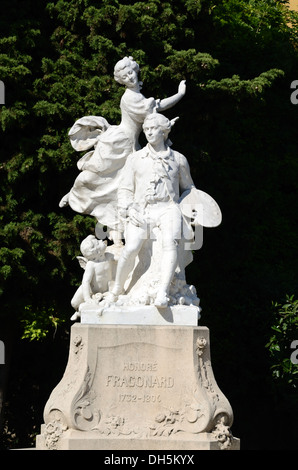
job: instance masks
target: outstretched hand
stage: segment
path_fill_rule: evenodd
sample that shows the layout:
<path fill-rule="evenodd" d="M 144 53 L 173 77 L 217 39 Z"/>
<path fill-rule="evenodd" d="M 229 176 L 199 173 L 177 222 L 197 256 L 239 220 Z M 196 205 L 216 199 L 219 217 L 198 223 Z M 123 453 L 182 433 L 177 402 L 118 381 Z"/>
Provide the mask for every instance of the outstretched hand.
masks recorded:
<path fill-rule="evenodd" d="M 182 95 L 185 95 L 186 91 L 186 80 L 182 80 L 179 85 L 178 89 L 178 93 Z"/>

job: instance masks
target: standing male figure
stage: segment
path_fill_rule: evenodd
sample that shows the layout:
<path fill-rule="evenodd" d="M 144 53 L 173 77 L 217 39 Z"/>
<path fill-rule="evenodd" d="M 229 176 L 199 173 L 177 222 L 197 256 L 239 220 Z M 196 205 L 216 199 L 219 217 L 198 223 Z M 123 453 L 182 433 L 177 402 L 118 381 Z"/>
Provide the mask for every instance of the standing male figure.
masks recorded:
<path fill-rule="evenodd" d="M 181 193 L 194 187 L 187 160 L 183 155 L 171 149 L 168 144 L 168 135 L 175 120 L 170 122 L 165 116 L 158 113 L 153 113 L 146 118 L 143 125 L 143 129 L 148 143 L 144 148 L 132 154 L 128 157 L 118 191 L 118 198 L 119 214 L 127 218 L 125 234 L 125 245 L 118 263 L 114 287 L 111 291 L 115 298 L 123 292 L 125 282 L 134 265 L 135 260 L 145 240 L 149 238 L 151 230 L 155 227 L 159 227 L 161 233 L 162 247 L 161 271 L 160 284 L 155 301 L 156 307 L 167 307 L 169 288 L 177 265 L 178 253 L 178 245 L 182 232 L 182 214 L 178 202 L 179 197 Z"/>

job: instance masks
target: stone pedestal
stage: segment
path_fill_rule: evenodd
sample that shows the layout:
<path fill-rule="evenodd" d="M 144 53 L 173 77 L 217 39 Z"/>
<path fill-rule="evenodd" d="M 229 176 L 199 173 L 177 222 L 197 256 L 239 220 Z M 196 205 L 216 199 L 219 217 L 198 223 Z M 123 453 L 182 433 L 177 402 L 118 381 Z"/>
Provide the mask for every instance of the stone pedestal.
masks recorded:
<path fill-rule="evenodd" d="M 102 325 L 74 324 L 71 329 L 69 360 L 63 378 L 53 391 L 45 407 L 41 434 L 37 436 L 36 449 L 118 450 L 191 449 L 239 449 L 239 440 L 232 437 L 230 429 L 233 419 L 231 406 L 216 384 L 210 361 L 209 330 L 205 327 L 164 325 Z"/>
<path fill-rule="evenodd" d="M 84 308 L 81 312 L 81 324 L 120 325 L 160 325 L 169 325 L 192 326 L 196 326 L 200 317 L 200 308 L 194 305 L 190 306 L 178 305 L 159 309 L 153 305 L 142 305 L 126 307 L 114 305 L 105 309 L 101 309 L 91 304 L 85 304 Z"/>

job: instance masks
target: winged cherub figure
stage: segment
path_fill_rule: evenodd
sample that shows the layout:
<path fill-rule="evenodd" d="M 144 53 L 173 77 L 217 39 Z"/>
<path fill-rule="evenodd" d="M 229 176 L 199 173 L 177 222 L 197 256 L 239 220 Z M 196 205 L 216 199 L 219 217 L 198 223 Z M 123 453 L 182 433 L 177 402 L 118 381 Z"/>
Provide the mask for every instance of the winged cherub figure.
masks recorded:
<path fill-rule="evenodd" d="M 115 259 L 113 254 L 106 251 L 107 245 L 105 241 L 97 239 L 94 235 L 89 235 L 81 243 L 80 248 L 82 255 L 77 257 L 81 267 L 84 269 L 84 273 L 82 283 L 75 293 L 71 301 L 71 305 L 76 311 L 70 320 L 77 320 L 80 316 L 79 308 L 82 303 L 93 303 L 97 304 L 103 297 L 104 293 L 108 291 L 111 286 L 111 283 L 113 275 L 113 266 Z"/>

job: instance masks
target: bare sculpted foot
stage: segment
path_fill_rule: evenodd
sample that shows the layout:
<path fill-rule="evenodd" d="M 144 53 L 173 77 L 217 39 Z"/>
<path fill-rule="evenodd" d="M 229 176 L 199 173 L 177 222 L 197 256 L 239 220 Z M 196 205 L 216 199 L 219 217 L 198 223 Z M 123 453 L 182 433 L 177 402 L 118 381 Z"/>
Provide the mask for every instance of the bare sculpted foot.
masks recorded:
<path fill-rule="evenodd" d="M 166 292 L 162 291 L 157 294 L 154 304 L 157 307 L 164 308 L 168 306 L 168 298 Z"/>

